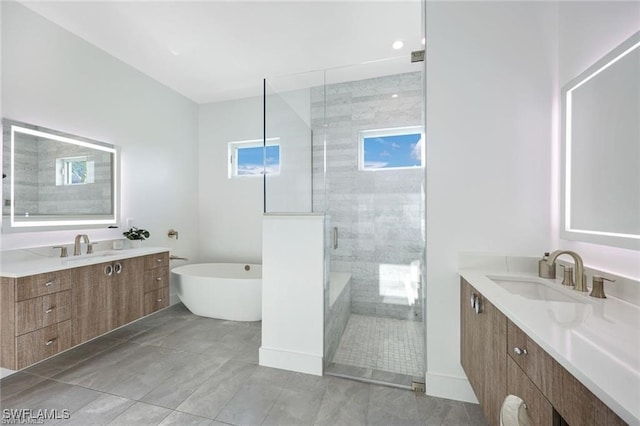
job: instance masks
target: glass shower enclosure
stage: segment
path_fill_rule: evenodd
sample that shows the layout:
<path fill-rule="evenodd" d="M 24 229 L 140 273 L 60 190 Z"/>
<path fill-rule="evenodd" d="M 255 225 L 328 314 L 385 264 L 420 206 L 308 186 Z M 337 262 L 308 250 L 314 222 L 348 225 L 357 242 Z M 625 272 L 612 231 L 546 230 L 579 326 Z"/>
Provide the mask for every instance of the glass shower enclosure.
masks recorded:
<path fill-rule="evenodd" d="M 403 57 L 352 66 L 276 78 L 265 81 L 265 146 L 279 146 L 278 173 L 265 169 L 265 213 L 323 213 L 325 217 L 324 373 L 407 387 L 424 380 L 424 290 L 423 286 L 424 232 L 424 86 L 423 65 Z M 269 158 L 265 151 L 265 165 L 273 164 L 277 159 Z"/>

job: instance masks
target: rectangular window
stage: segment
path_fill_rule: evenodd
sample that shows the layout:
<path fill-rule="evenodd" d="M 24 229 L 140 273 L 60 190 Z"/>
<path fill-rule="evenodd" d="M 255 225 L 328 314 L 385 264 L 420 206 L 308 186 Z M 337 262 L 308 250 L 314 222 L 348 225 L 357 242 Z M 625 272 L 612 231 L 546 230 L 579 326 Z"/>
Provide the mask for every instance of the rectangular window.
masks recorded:
<path fill-rule="evenodd" d="M 262 140 L 256 140 L 233 142 L 229 142 L 229 177 L 260 176 L 264 174 L 271 175 L 280 175 L 280 145 L 275 143 L 280 138 L 271 138 L 267 140 L 267 146 L 265 147 Z"/>
<path fill-rule="evenodd" d="M 67 185 L 79 185 L 93 183 L 95 178 L 94 165 L 94 161 L 90 161 L 85 157 L 56 158 L 56 186 Z"/>
<path fill-rule="evenodd" d="M 424 134 L 421 126 L 412 126 L 397 128 L 361 131 L 359 138 L 359 170 L 383 170 L 422 167 L 424 163 Z"/>

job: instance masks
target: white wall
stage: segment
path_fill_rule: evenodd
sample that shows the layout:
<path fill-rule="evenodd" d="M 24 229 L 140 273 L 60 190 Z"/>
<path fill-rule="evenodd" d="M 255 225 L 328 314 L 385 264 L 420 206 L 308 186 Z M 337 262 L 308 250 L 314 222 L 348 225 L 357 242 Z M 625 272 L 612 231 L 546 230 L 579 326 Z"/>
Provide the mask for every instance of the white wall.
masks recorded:
<path fill-rule="evenodd" d="M 197 225 L 197 141 L 198 117 L 196 104 L 17 3 L 2 1 L 2 116 L 114 144 L 121 146 L 122 170 L 122 215 L 124 227 L 126 218 L 134 218 L 134 225 L 150 230 L 151 236 L 148 245 L 169 247 L 177 255 L 195 257 L 199 233 Z M 36 246 L 71 243 L 78 230 L 35 233 L 2 234 L 2 250 Z M 87 230 L 93 240 L 120 238 L 123 229 L 113 230 Z M 179 231 L 179 240 L 169 239 L 166 234 L 170 227 Z"/>
<path fill-rule="evenodd" d="M 224 102 L 201 105 L 199 119 L 199 187 L 200 255 L 203 260 L 262 263 L 262 217 L 264 209 L 263 181 L 261 177 L 228 178 L 228 142 L 263 139 L 263 97 L 255 97 Z M 268 105 L 268 137 L 280 137 L 281 151 L 281 175 L 267 178 L 267 203 L 269 212 L 309 212 L 311 205 L 311 150 L 310 131 L 308 127 L 310 106 L 309 90 L 301 90 L 287 94 L 287 102 L 293 102 L 298 106 L 295 112 L 276 96 Z"/>
<path fill-rule="evenodd" d="M 199 250 L 201 259 L 208 261 L 262 263 L 263 178 L 251 177 L 236 179 L 228 179 L 228 142 L 259 139 L 263 138 L 262 111 L 262 97 L 257 97 L 231 101 L 201 105 L 199 115 L 199 219 L 200 227 Z"/>
<path fill-rule="evenodd" d="M 429 2 L 427 6 L 427 109 L 426 113 L 427 275 L 427 393 L 457 399 L 475 400 L 460 364 L 459 351 L 459 278 L 457 274 L 457 256 L 459 252 L 470 251 L 520 255 L 537 255 L 549 250 L 550 209 L 552 113 L 551 109 L 556 65 L 555 60 L 556 10 L 554 4 L 525 2 Z"/>
<path fill-rule="evenodd" d="M 262 292 L 262 342 L 259 353 L 259 361 L 260 365 L 317 375 L 323 375 L 324 320 L 324 215 L 319 214 L 293 215 L 264 215 L 263 245 L 264 253 Z"/>
<path fill-rule="evenodd" d="M 584 2 L 560 2 L 558 11 L 559 27 L 558 35 L 559 65 L 558 73 L 559 77 L 558 89 L 564 85 L 640 29 L 640 2 L 634 1 L 617 2 L 613 1 Z M 559 192 L 560 172 L 560 135 L 558 131 L 553 144 L 554 163 L 553 176 L 553 204 L 551 212 L 552 222 L 551 232 L 552 242 L 551 246 L 578 251 L 588 266 L 628 277 L 640 278 L 640 252 L 594 244 L 559 239 L 560 215 L 560 196 Z M 559 111 L 560 105 L 558 96 L 554 108 Z"/>

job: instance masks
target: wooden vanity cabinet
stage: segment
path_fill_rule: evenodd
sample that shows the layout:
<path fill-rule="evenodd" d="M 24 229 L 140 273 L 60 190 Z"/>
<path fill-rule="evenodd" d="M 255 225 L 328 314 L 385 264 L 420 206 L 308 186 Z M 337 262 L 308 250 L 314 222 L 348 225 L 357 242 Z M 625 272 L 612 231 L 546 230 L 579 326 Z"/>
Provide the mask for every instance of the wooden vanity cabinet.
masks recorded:
<path fill-rule="evenodd" d="M 143 297 L 144 257 L 138 257 L 119 261 L 114 263 L 114 268 L 111 285 L 112 297 L 112 322 L 109 328 L 114 329 L 133 321 L 143 316 Z"/>
<path fill-rule="evenodd" d="M 112 298 L 110 279 L 105 270 L 109 264 L 103 263 L 73 269 L 74 282 L 73 291 L 73 303 L 74 307 L 73 320 L 73 344 L 76 345 L 105 333 L 110 329 Z"/>
<path fill-rule="evenodd" d="M 499 425 L 499 413 L 502 403 L 507 395 L 506 352 L 506 317 L 468 283 L 461 281 L 461 361 L 473 389 L 479 401 L 484 414 L 490 425 Z"/>
<path fill-rule="evenodd" d="M 507 357 L 507 394 L 517 396 L 524 400 L 527 405 L 527 412 L 533 425 L 554 425 L 554 411 L 552 405 L 511 357 Z"/>
<path fill-rule="evenodd" d="M 2 278 L 0 285 L 0 366 L 13 370 L 18 370 L 103 334 L 169 305 L 169 256 L 168 251 L 156 254 L 141 256 L 19 278 Z"/>
<path fill-rule="evenodd" d="M 146 256 L 144 264 L 144 315 L 150 314 L 169 305 L 169 253 L 160 253 L 155 255 Z"/>
<path fill-rule="evenodd" d="M 72 280 L 70 271 L 59 271 L 18 278 L 10 278 L 2 277 L 0 284 L 0 366 L 14 370 L 18 370 L 71 347 L 72 343 L 71 332 L 72 300 L 71 294 Z"/>
<path fill-rule="evenodd" d="M 516 395 L 523 399 L 527 405 L 527 411 L 533 425 L 577 425 L 584 426 L 623 425 L 627 424 L 518 327 L 487 301 L 465 280 L 461 278 L 461 358 L 462 364 L 485 415 L 490 425 L 499 425 L 499 413 L 502 402 L 508 394 Z M 474 293 L 482 300 L 479 314 L 472 308 L 471 302 Z M 494 362 L 503 363 L 504 368 L 494 364 L 486 357 L 495 355 L 491 352 L 497 348 L 502 348 L 502 355 L 496 355 Z M 480 319 L 484 312 L 492 321 Z M 500 387 L 504 377 L 506 387 L 503 392 Z M 485 333 L 496 333 L 493 339 L 488 338 Z M 484 366 L 485 373 L 477 372 L 479 366 Z M 496 398 L 489 397 L 486 392 L 494 392 Z M 491 348 L 479 348 L 483 343 Z"/>

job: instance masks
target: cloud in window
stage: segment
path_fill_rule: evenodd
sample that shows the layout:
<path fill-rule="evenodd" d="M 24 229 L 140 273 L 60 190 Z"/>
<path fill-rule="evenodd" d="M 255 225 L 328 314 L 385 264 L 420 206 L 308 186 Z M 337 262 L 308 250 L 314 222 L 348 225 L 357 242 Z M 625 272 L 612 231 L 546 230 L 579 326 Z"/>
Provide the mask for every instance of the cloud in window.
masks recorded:
<path fill-rule="evenodd" d="M 415 144 L 412 145 L 412 150 L 411 157 L 417 160 L 421 160 L 422 158 L 423 140 L 422 136 L 419 141 Z"/>

